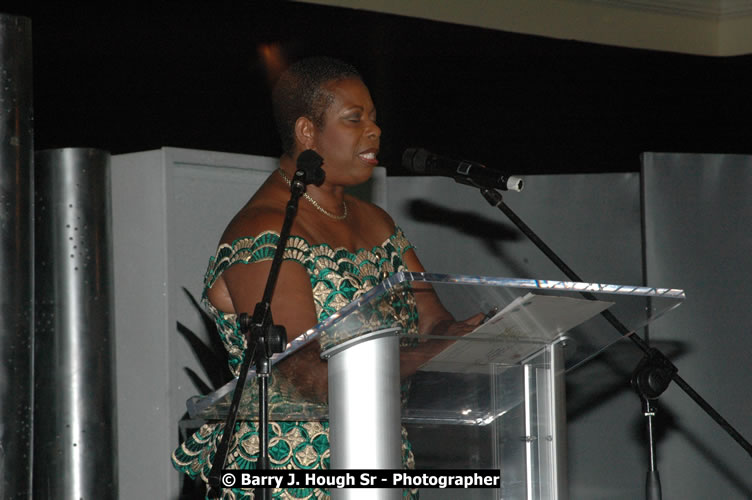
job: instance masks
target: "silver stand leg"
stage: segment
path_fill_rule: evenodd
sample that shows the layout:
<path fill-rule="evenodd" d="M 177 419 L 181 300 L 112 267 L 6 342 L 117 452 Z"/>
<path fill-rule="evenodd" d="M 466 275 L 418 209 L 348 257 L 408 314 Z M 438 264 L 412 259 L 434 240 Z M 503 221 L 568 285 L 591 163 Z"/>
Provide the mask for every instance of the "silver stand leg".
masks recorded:
<path fill-rule="evenodd" d="M 393 331 L 387 333 L 376 332 L 356 339 L 322 354 L 328 361 L 329 407 L 331 458 L 331 469 L 401 469 L 401 415 L 399 381 L 399 339 Z M 401 489 L 330 489 L 333 500 L 366 499 L 380 500 L 389 499 L 401 499 L 402 493 Z"/>

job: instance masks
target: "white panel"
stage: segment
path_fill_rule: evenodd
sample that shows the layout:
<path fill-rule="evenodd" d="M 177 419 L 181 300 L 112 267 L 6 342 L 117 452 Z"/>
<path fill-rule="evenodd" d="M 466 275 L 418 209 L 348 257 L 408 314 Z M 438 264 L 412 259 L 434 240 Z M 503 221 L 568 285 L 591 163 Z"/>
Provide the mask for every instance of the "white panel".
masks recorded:
<path fill-rule="evenodd" d="M 203 275 L 226 226 L 238 210 L 244 206 L 278 164 L 276 159 L 235 155 L 210 155 L 200 152 L 165 149 L 165 161 L 169 174 L 168 194 L 167 235 L 169 247 L 169 271 L 170 319 L 166 333 L 169 340 L 170 395 L 169 403 L 172 410 L 171 420 L 174 429 L 186 410 L 185 401 L 198 392 L 185 371 L 189 367 L 205 381 L 209 381 L 189 345 L 177 329 L 177 322 L 181 323 L 208 345 L 210 340 L 198 310 L 194 307 L 185 292 L 186 289 L 196 300 L 200 300 L 203 289 Z M 177 434 L 173 432 L 177 447 Z"/>
<path fill-rule="evenodd" d="M 165 187 L 161 151 L 112 156 L 112 193 L 113 255 L 117 386 L 119 473 L 120 499 L 151 497 L 155 492 L 167 494 L 166 486 L 173 475 L 171 464 L 165 458 L 165 451 L 169 450 L 174 434 L 170 425 L 170 414 L 166 399 L 169 388 L 167 338 L 160 333 L 167 330 L 167 249 L 165 220 L 158 215 L 165 212 Z"/>
<path fill-rule="evenodd" d="M 749 440 L 752 436 L 752 372 L 749 368 L 749 360 L 752 355 L 752 309 L 749 304 L 752 243 L 749 221 L 752 214 L 752 157 L 728 155 L 657 154 L 644 154 L 646 233 L 646 261 L 649 280 L 685 289 L 688 297 L 681 307 L 655 324 L 650 330 L 653 338 L 681 341 L 685 354 L 674 358 L 680 375 Z M 658 448 L 659 467 L 665 498 L 710 498 L 739 499 L 752 497 L 752 458 L 745 452 L 676 386 L 672 385 L 660 400 L 659 411 L 671 414 L 673 426 Z"/>
<path fill-rule="evenodd" d="M 530 176 L 525 178 L 525 190 L 520 193 L 503 193 L 505 202 L 566 262 L 586 281 L 606 283 L 638 284 L 642 281 L 641 269 L 639 177 L 636 173 L 586 175 Z M 435 272 L 533 278 L 561 279 L 565 276 L 496 208 L 490 206 L 476 189 L 456 183 L 450 179 L 433 177 L 389 177 L 389 211 L 416 247 L 426 269 Z"/>
<path fill-rule="evenodd" d="M 209 339 L 199 313 L 189 300 L 184 288 L 199 301 L 201 296 L 203 275 L 224 229 L 232 217 L 250 198 L 279 162 L 273 158 L 172 148 L 112 156 L 113 223 L 116 326 L 120 498 L 178 498 L 180 474 L 171 467 L 170 454 L 178 445 L 178 423 L 186 412 L 185 401 L 198 392 L 185 371 L 190 368 L 208 383 L 208 379 L 187 342 L 177 331 L 179 321 L 208 345 Z M 369 183 L 352 191 L 354 195 L 364 197 L 384 207 L 386 203 L 386 172 L 379 167 Z"/>
<path fill-rule="evenodd" d="M 117 352 L 121 498 L 177 498 L 180 475 L 171 466 L 169 456 L 178 444 L 178 423 L 185 412 L 185 400 L 198 393 L 184 371 L 189 368 L 208 381 L 193 353 L 177 329 L 177 321 L 182 323 L 208 344 L 208 338 L 199 315 L 183 290 L 183 286 L 198 300 L 201 295 L 203 274 L 224 228 L 236 211 L 246 202 L 277 163 L 271 158 L 166 148 L 160 151 L 113 156 L 113 218 Z"/>
<path fill-rule="evenodd" d="M 504 193 L 505 202 L 585 281 L 634 285 L 642 283 L 640 180 L 636 173 L 618 174 L 531 176 L 525 178 L 526 187 L 522 193 Z M 451 273 L 532 278 L 560 279 L 565 276 L 496 208 L 490 206 L 477 190 L 443 178 L 417 177 L 389 178 L 389 211 L 415 246 L 423 264 L 429 271 Z M 631 345 L 613 347 L 605 354 L 567 375 L 568 451 L 569 486 L 570 498 L 599 500 L 604 498 L 630 500 L 643 497 L 645 464 L 641 440 L 635 436 L 633 429 L 642 422 L 640 403 L 629 387 L 629 373 L 638 360 Z M 447 443 L 449 438 L 422 437 L 413 432 L 417 457 L 435 442 Z M 438 498 L 441 492 L 424 491 L 425 499 Z M 440 448 L 430 452 L 441 454 Z"/>

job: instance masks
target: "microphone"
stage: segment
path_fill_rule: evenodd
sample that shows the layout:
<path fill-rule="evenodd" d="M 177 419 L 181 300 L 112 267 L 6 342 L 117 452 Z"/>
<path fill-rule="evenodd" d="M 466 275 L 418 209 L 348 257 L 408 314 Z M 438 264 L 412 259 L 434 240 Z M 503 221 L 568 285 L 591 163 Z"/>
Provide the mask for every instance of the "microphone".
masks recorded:
<path fill-rule="evenodd" d="M 296 164 L 297 170 L 295 174 L 295 180 L 300 180 L 304 185 L 313 184 L 317 186 L 321 185 L 325 179 L 325 173 L 321 166 L 323 162 L 323 158 L 313 150 L 309 149 L 299 153 Z"/>
<path fill-rule="evenodd" d="M 402 158 L 402 166 L 414 173 L 452 177 L 456 182 L 482 188 L 487 188 L 521 192 L 524 185 L 523 179 L 515 176 L 510 176 L 487 167 L 479 163 L 463 160 L 454 160 L 434 154 L 420 148 L 409 148 L 404 151 Z"/>

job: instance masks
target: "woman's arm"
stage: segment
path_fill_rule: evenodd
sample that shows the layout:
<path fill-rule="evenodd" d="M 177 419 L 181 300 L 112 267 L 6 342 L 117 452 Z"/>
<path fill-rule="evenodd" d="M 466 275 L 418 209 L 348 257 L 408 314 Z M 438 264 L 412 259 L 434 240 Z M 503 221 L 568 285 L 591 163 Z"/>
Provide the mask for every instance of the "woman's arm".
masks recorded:
<path fill-rule="evenodd" d="M 307 270 L 298 262 L 287 260 L 281 264 L 271 303 L 272 319 L 274 324 L 285 326 L 288 342 L 294 339 L 317 323 L 317 315 Z M 271 267 L 271 260 L 246 264 L 235 264 L 226 270 L 208 293 L 208 297 L 214 306 L 224 311 L 239 314 L 245 313 L 252 315 L 257 303 L 262 300 Z M 276 365 L 281 375 L 292 382 L 294 386 L 309 398 L 325 398 L 327 387 L 326 363 L 320 359 L 318 343 L 313 342 L 294 355 Z M 259 234 L 271 227 L 282 226 L 281 217 L 257 215 L 246 223 L 241 219 L 233 221 L 223 237 L 223 242 L 229 242 L 242 235 Z"/>
<path fill-rule="evenodd" d="M 272 319 L 274 324 L 285 326 L 289 342 L 318 323 L 308 274 L 303 266 L 295 262 L 288 261 L 281 264 L 279 276 L 271 303 Z M 326 401 L 327 387 L 327 365 L 319 356 L 320 349 L 318 342 L 312 342 L 292 356 L 275 365 L 279 375 L 290 381 L 301 394 L 309 400 Z M 253 264 L 236 265 L 226 271 L 226 282 L 236 311 L 252 313 L 257 303 L 261 300 L 271 265 L 271 261 Z"/>
<path fill-rule="evenodd" d="M 429 283 L 414 283 L 412 287 L 414 291 L 419 320 L 418 330 L 421 335 L 433 335 L 453 337 L 447 340 L 431 339 L 420 343 L 416 346 L 411 348 L 403 348 L 401 354 L 401 376 L 406 377 L 412 375 L 425 363 L 455 342 L 457 337 L 465 335 L 473 330 L 483 322 L 484 314 L 480 313 L 461 321 L 456 321 L 443 305 Z M 403 261 L 410 272 L 426 272 L 412 248 L 403 254 Z"/>

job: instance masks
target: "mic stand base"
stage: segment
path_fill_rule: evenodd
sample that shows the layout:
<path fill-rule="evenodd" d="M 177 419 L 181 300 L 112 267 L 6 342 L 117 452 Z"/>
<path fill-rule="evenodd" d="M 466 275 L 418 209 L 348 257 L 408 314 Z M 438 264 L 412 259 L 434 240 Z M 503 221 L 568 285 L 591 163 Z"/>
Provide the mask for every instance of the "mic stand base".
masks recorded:
<path fill-rule="evenodd" d="M 643 414 L 646 419 L 646 423 L 649 457 L 649 464 L 645 488 L 647 500 L 661 500 L 662 496 L 660 478 L 657 465 L 653 420 L 656 414 L 657 409 L 655 404 L 660 395 L 668 388 L 673 374 L 677 371 L 676 367 L 655 349 L 651 349 L 649 353 L 641 360 L 634 372 L 631 381 L 643 404 Z"/>

